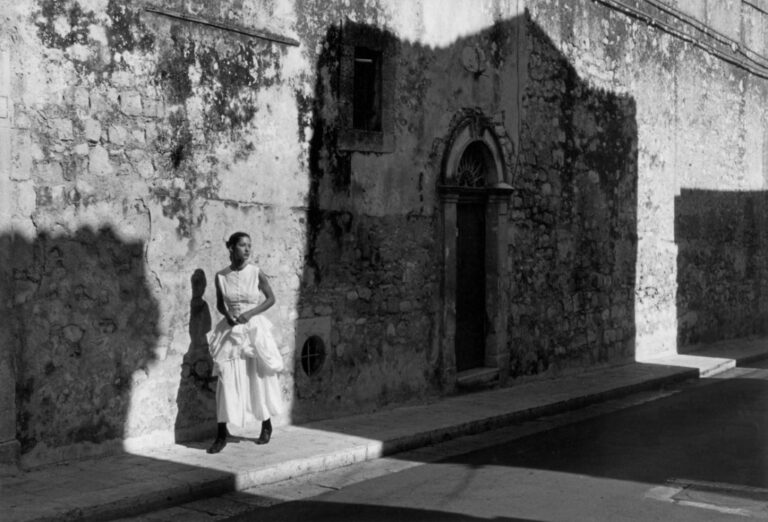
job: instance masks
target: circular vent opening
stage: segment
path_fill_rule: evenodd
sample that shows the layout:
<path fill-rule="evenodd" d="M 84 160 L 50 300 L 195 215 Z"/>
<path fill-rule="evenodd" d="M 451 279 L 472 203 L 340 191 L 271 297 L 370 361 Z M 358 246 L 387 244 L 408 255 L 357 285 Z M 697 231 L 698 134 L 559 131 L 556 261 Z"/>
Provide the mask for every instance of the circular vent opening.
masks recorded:
<path fill-rule="evenodd" d="M 316 374 L 321 369 L 326 357 L 326 349 L 323 341 L 320 337 L 312 335 L 304 343 L 301 354 L 301 365 L 304 372 L 310 377 Z"/>

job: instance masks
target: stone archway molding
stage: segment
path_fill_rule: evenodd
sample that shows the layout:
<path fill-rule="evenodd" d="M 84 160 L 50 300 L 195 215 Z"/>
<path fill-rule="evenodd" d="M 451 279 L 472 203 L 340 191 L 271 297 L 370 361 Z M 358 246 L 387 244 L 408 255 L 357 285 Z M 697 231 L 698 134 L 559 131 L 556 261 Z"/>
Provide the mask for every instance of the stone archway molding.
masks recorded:
<path fill-rule="evenodd" d="M 487 116 L 478 108 L 464 108 L 457 112 L 448 124 L 449 131 L 446 136 L 435 139 L 430 156 L 436 165 L 440 165 L 440 170 L 437 174 L 438 186 L 450 185 L 455 176 L 459 161 L 468 145 L 476 141 L 481 141 L 485 143 L 493 155 L 496 171 L 502 174 L 490 183 L 491 186 L 501 184 L 512 185 L 515 172 L 515 160 L 516 156 L 514 143 L 506 131 L 503 112 L 496 113 L 491 117 Z"/>
<path fill-rule="evenodd" d="M 439 195 L 442 236 L 442 304 L 440 316 L 440 373 L 443 386 L 449 389 L 491 380 L 505 381 L 509 372 L 509 352 L 507 328 L 508 318 L 508 298 L 505 291 L 507 275 L 503 270 L 506 264 L 508 246 L 506 242 L 509 202 L 514 189 L 511 185 L 514 160 L 513 144 L 504 131 L 503 114 L 491 119 L 476 108 L 462 110 L 454 116 L 446 139 L 436 140 L 433 150 L 441 159 L 437 190 Z M 461 198 L 470 195 L 483 198 L 486 203 L 485 279 L 486 290 L 486 326 L 484 366 L 460 373 L 456 371 L 455 341 L 456 336 L 457 250 L 457 207 Z M 485 186 L 469 188 L 458 185 L 456 175 L 460 159 L 468 146 L 478 141 L 485 146 L 491 159 L 486 167 Z"/>

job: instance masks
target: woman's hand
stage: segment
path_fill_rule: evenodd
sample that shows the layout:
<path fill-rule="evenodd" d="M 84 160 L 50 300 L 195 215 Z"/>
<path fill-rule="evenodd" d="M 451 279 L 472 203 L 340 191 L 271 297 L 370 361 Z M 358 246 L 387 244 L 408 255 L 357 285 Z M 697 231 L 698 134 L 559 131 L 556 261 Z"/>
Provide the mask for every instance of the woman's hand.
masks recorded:
<path fill-rule="evenodd" d="M 232 327 L 239 323 L 237 321 L 237 317 L 233 316 L 234 315 L 227 314 L 226 319 L 229 326 Z"/>
<path fill-rule="evenodd" d="M 244 313 L 236 317 L 234 317 L 234 324 L 245 324 L 249 321 L 249 317 L 247 313 Z"/>

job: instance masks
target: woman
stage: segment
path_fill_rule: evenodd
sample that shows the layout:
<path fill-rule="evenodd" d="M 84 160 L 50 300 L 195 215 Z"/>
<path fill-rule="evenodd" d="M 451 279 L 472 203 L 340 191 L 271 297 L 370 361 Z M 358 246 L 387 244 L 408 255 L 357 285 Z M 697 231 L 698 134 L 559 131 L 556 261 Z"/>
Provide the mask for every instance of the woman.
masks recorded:
<path fill-rule="evenodd" d="M 216 395 L 218 431 L 217 436 L 207 453 L 218 453 L 226 446 L 228 421 L 242 427 L 253 418 L 262 421 L 262 428 L 257 444 L 268 444 L 272 432 L 271 417 L 282 412 L 281 393 L 277 373 L 283 369 L 283 362 L 271 332 L 271 322 L 261 314 L 276 302 L 267 279 L 257 266 L 248 263 L 251 251 L 251 237 L 242 231 L 231 235 L 226 244 L 229 251 L 230 265 L 216 274 L 215 281 L 218 311 L 224 316 L 209 337 L 209 347 L 214 363 L 214 375 L 218 376 Z"/>

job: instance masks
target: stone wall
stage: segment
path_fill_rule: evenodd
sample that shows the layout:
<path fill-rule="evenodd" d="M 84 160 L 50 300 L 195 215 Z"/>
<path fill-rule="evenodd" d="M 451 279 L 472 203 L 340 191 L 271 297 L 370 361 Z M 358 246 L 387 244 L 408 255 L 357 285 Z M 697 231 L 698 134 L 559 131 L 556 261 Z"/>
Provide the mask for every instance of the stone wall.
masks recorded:
<path fill-rule="evenodd" d="M 678 317 L 689 314 L 678 297 L 678 282 L 689 276 L 680 272 L 683 266 L 675 235 L 675 202 L 683 189 L 710 189 L 724 192 L 766 189 L 767 171 L 765 129 L 767 85 L 764 65 L 768 43 L 764 37 L 768 16 L 745 5 L 743 12 L 737 6 L 726 13 L 720 2 L 668 2 L 669 7 L 682 9 L 676 14 L 654 7 L 660 3 L 637 3 L 638 12 L 625 14 L 611 1 L 595 3 L 583 2 L 567 7 L 563 1 L 530 3 L 532 18 L 552 40 L 583 81 L 634 101 L 636 118 L 636 254 L 633 308 L 635 358 L 642 359 L 676 352 L 678 339 L 691 341 L 689 334 L 679 337 Z M 711 26 L 721 30 L 734 40 L 727 40 L 711 32 Z M 740 11 L 745 18 L 744 24 L 738 23 Z M 654 27 L 648 25 L 649 18 L 657 21 Z M 723 280 L 718 285 L 729 285 L 732 281 Z M 705 263 L 699 270 L 709 270 Z"/>
<path fill-rule="evenodd" d="M 294 86 L 281 76 L 297 77 L 303 61 L 298 48 L 248 36 L 202 24 L 189 23 L 145 10 L 139 2 L 55 2 L 41 1 L 4 6 L 4 26 L 11 28 L 12 163 L 9 174 L 13 206 L 3 234 L 14 255 L 3 266 L 3 275 L 11 280 L 13 341 L 10 345 L 16 381 L 16 433 L 26 465 L 197 436 L 214 426 L 213 388 L 205 335 L 219 315 L 207 305 L 214 302 L 212 285 L 204 285 L 228 261 L 223 239 L 237 229 L 250 231 L 257 247 L 256 260 L 273 279 L 279 305 L 270 311 L 287 358 L 291 364 L 295 296 L 301 272 L 306 179 L 301 175 L 302 147 Z M 274 4 L 249 9 L 223 3 L 214 10 L 190 5 L 201 15 L 231 20 L 281 16 Z M 291 400 L 289 373 L 285 399 Z M 183 8 L 169 1 L 163 8 Z"/>
<path fill-rule="evenodd" d="M 674 233 L 692 207 L 678 207 L 682 189 L 762 191 L 766 189 L 766 79 L 602 1 L 465 2 L 457 0 L 326 2 L 299 0 L 196 2 L 191 1 L 39 0 L 2 4 L 2 22 L 9 30 L 0 48 L 8 60 L 7 90 L 0 81 L 0 137 L 11 145 L 0 149 L 1 240 L 11 254 L 0 260 L 4 322 L 0 368 L 16 386 L 0 396 L 1 417 L 0 444 L 20 445 L 25 466 L 205 435 L 214 425 L 213 389 L 205 335 L 219 319 L 211 278 L 228 262 L 223 240 L 236 229 L 252 233 L 255 260 L 270 277 L 279 303 L 269 312 L 288 370 L 280 376 L 288 411 L 277 424 L 361 412 L 451 392 L 456 385 L 452 349 L 444 343 L 445 318 L 453 313 L 444 296 L 445 217 L 437 186 L 444 182 L 443 161 L 459 119 L 469 112 L 490 120 L 504 156 L 504 183 L 512 187 L 496 235 L 502 248 L 495 276 L 500 298 L 492 324 L 503 326 L 499 371 L 506 384 L 671 352 L 681 343 L 712 337 L 701 329 L 715 309 L 697 313 L 698 327 L 687 308 L 702 297 L 692 281 L 722 257 L 703 258 L 692 251 L 710 247 Z M 340 145 L 345 99 L 341 50 L 350 23 L 392 46 L 392 148 L 374 151 Z M 746 213 L 724 195 L 724 213 L 747 221 L 731 250 L 744 252 L 744 267 L 760 264 L 751 237 L 762 225 L 760 212 Z M 705 283 L 728 290 L 724 303 L 765 280 L 764 271 L 743 269 Z M 761 292 L 740 310 L 747 316 L 729 335 L 753 334 L 766 306 Z M 308 375 L 304 346 L 325 349 L 315 373 Z M 755 48 L 765 16 L 759 10 L 743 39 Z M 677 255 L 681 239 L 694 248 Z"/>
<path fill-rule="evenodd" d="M 678 343 L 679 347 L 727 339 L 768 334 L 768 215 L 767 211 L 768 191 L 727 192 L 714 190 L 683 189 L 675 199 L 675 237 L 679 248 L 677 305 L 679 330 Z"/>
<path fill-rule="evenodd" d="M 511 372 L 514 376 L 539 374 L 571 367 L 620 362 L 634 357 L 634 288 L 637 251 L 637 225 L 638 143 L 635 102 L 631 93 L 594 84 L 589 76 L 583 78 L 533 19 L 527 21 L 528 78 L 522 106 L 521 162 L 510 217 L 510 290 L 512 298 L 510 332 L 513 352 Z M 566 33 L 574 30 L 581 16 L 595 16 L 599 13 L 574 14 L 560 22 Z M 565 18 L 569 11 L 553 6 Z M 542 19 L 555 13 L 540 12 Z"/>

